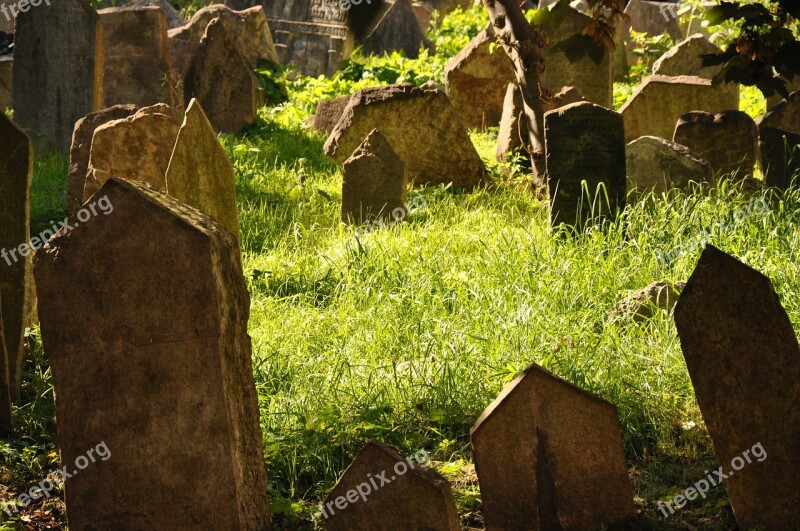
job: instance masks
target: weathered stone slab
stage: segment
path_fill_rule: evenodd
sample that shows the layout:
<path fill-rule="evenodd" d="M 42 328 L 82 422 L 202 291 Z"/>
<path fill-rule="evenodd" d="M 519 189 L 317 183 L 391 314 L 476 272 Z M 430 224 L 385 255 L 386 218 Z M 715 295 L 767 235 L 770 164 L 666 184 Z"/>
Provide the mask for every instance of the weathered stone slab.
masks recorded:
<path fill-rule="evenodd" d="M 641 322 L 651 319 L 659 312 L 672 312 L 686 283 L 685 282 L 657 281 L 641 289 L 630 293 L 616 304 L 614 308 L 608 313 L 611 318 L 629 317 L 635 322 Z"/>
<path fill-rule="evenodd" d="M 702 55 L 720 53 L 720 49 L 701 34 L 696 34 L 668 51 L 653 64 L 653 74 L 672 76 L 680 76 L 685 75 L 711 79 L 720 72 L 722 66 L 710 66 L 704 67 L 702 63 Z"/>
<path fill-rule="evenodd" d="M 461 529 L 449 483 L 436 472 L 404 458 L 393 447 L 371 440 L 361 451 L 344 473 L 322 505 L 325 526 L 330 531 L 346 531 L 376 529 L 388 531 L 420 530 L 457 531 Z"/>
<path fill-rule="evenodd" d="M 714 113 L 739 108 L 739 85 L 728 84 L 712 87 L 711 80 L 692 76 L 669 76 L 653 75 L 646 78 L 620 110 L 625 122 L 625 138 L 629 142 L 643 136 L 654 136 L 666 139 L 672 139 L 676 123 L 681 116 L 692 111 L 703 111 Z"/>
<path fill-rule="evenodd" d="M 353 95 L 339 122 L 325 144 L 325 152 L 341 164 L 350 156 L 373 129 L 378 128 L 405 165 L 409 182 L 418 184 L 439 183 L 452 183 L 456 186 L 470 186 L 482 183 L 487 179 L 486 170 L 472 143 L 456 111 L 442 89 L 431 85 L 420 87 L 408 84 L 363 89 Z"/>
<path fill-rule="evenodd" d="M 665 193 L 671 189 L 691 190 L 691 183 L 713 185 L 715 181 L 712 165 L 697 153 L 685 146 L 658 137 L 646 136 L 629 143 L 626 147 L 627 184 L 629 190 L 635 190 L 639 193 L 653 192 L 658 195 Z"/>
<path fill-rule="evenodd" d="M 587 45 L 597 48 L 603 59 L 598 65 L 591 57 L 586 56 L 572 62 L 563 49 L 558 49 L 569 39 L 580 38 L 584 29 L 592 22 L 592 18 L 570 6 L 565 4 L 557 4 L 552 11 L 551 17 L 541 27 L 543 36 L 548 40 L 549 44 L 545 53 L 547 87 L 553 93 L 559 92 L 563 87 L 570 86 L 577 88 L 587 101 L 609 108 L 613 106 L 613 85 L 611 53 L 607 49 L 599 48 L 591 41 Z"/>
<path fill-rule="evenodd" d="M 776 105 L 762 117 L 758 121 L 759 128 L 769 127 L 786 131 L 788 132 L 800 134 L 800 89 L 790 94 L 789 100 L 784 100 Z"/>
<path fill-rule="evenodd" d="M 234 169 L 203 110 L 196 100 L 192 100 L 189 104 L 175 144 L 166 174 L 166 189 L 170 195 L 210 216 L 239 240 L 241 236 L 237 210 Z"/>
<path fill-rule="evenodd" d="M 72 215 L 79 209 L 83 202 L 84 189 L 91 151 L 92 140 L 95 130 L 102 125 L 112 121 L 126 118 L 136 113 L 139 109 L 134 105 L 117 105 L 88 115 L 78 121 L 75 125 L 70 152 L 70 163 L 68 176 L 67 195 L 68 210 Z"/>
<path fill-rule="evenodd" d="M 173 38 L 169 38 L 169 42 L 171 69 L 171 78 L 174 86 L 178 87 L 183 85 L 188 71 L 194 56 L 200 46 L 200 42 L 185 41 Z M 183 94 L 179 91 L 178 98 L 183 99 Z"/>
<path fill-rule="evenodd" d="M 97 127 L 93 136 L 88 169 L 84 186 L 83 201 L 90 199 L 110 177 L 119 177 L 139 182 L 145 182 L 160 191 L 166 191 L 166 180 L 165 176 L 181 123 L 166 106 L 158 105 L 141 109 L 129 118 L 111 121 Z"/>
<path fill-rule="evenodd" d="M 216 19 L 209 23 L 200 45 L 193 57 L 184 82 L 184 101 L 187 102 L 194 98 L 199 102 L 217 132 L 226 132 L 238 135 L 245 127 L 254 123 L 257 105 L 257 81 L 249 64 L 239 51 L 235 40 L 231 37 L 220 19 Z"/>
<path fill-rule="evenodd" d="M 159 192 L 114 178 L 99 193 L 113 207 L 76 225 L 67 236 L 60 234 L 34 258 L 43 343 L 53 368 L 60 453 L 65 463 L 74 463 L 102 441 L 110 457 L 93 463 L 66 481 L 66 504 L 72 529 L 217 529 L 270 530 L 270 520 L 256 390 L 252 376 L 251 341 L 247 333 L 249 302 L 236 240 L 211 218 Z"/>
<path fill-rule="evenodd" d="M 13 101 L 15 121 L 37 142 L 44 148 L 67 152 L 69 148 L 74 125 L 82 117 L 101 108 L 103 97 L 103 32 L 99 17 L 85 0 L 61 0 L 57 6 L 40 6 L 17 16 L 14 50 Z"/>
<path fill-rule="evenodd" d="M 617 211 L 624 208 L 626 192 L 626 165 L 623 120 L 618 113 L 588 102 L 578 102 L 544 114 L 546 161 L 548 180 L 547 186 L 551 204 L 551 225 L 567 224 L 580 228 L 591 218 L 613 217 Z"/>
<path fill-rule="evenodd" d="M 152 6 L 159 7 L 164 13 L 166 17 L 169 30 L 186 24 L 186 21 L 174 7 L 170 4 L 168 0 L 101 0 L 99 4 L 101 8 L 120 7 L 147 7 Z"/>
<path fill-rule="evenodd" d="M 496 159 L 501 162 L 505 162 L 509 154 L 523 147 L 523 138 L 528 128 L 521 129 L 520 122 L 524 113 L 524 104 L 522 96 L 516 83 L 513 82 L 508 84 L 503 104 L 503 111 L 499 127 L 498 138 L 496 148 Z"/>
<path fill-rule="evenodd" d="M 412 7 L 411 0 L 396 0 L 386 6 L 376 22 L 368 32 L 362 43 L 364 52 L 379 55 L 396 51 L 403 51 L 408 58 L 418 58 L 421 46 L 433 51 L 433 45 L 426 37 L 424 32 L 420 26 Z"/>
<path fill-rule="evenodd" d="M 793 178 L 800 178 L 800 134 L 791 133 L 768 127 L 760 128 L 759 144 L 761 159 L 761 168 L 767 185 L 784 190 L 789 188 L 793 183 Z"/>
<path fill-rule="evenodd" d="M 496 400 L 484 411 L 471 430 L 475 466 L 480 485 L 486 528 L 509 530 L 534 529 L 593 529 L 620 523 L 636 515 L 623 448 L 621 428 L 613 405 L 564 381 L 536 365 L 532 365 L 515 380 L 506 386 Z"/>
<path fill-rule="evenodd" d="M 482 131 L 489 127 L 497 126 L 501 120 L 508 84 L 515 82 L 515 77 L 513 65 L 501 46 L 497 45 L 491 49 L 496 37 L 491 25 L 470 41 L 471 42 L 445 66 L 445 85 L 448 96 L 458 110 L 464 124 L 468 128 Z"/>
<path fill-rule="evenodd" d="M 755 163 L 758 157 L 758 128 L 753 119 L 743 111 L 729 110 L 714 115 L 710 113 L 697 111 L 685 114 L 678 120 L 674 134 L 674 141 L 693 150 L 710 163 L 717 174 L 729 174 L 737 171 L 737 178 L 752 176 Z"/>
<path fill-rule="evenodd" d="M 800 349 L 792 324 L 768 278 L 712 246 L 707 245 L 675 308 L 675 320 L 682 347 L 699 406 L 712 439 L 716 457 L 724 472 L 740 467 L 724 481 L 737 523 L 741 529 L 787 529 L 800 527 L 800 505 L 796 502 L 800 487 L 800 414 L 795 406 L 800 400 Z M 765 455 L 760 460 L 746 454 L 759 443 Z"/>
<path fill-rule="evenodd" d="M 229 36 L 237 45 L 240 53 L 244 56 L 251 67 L 255 67 L 263 60 L 277 62 L 277 55 L 268 23 L 263 7 L 259 6 L 239 11 L 235 11 L 221 4 L 215 4 L 200 9 L 185 26 L 169 31 L 170 38 L 199 43 L 204 37 L 208 24 L 217 17 Z"/>
<path fill-rule="evenodd" d="M 404 164 L 381 133 L 375 128 L 343 164 L 342 211 L 342 221 L 348 224 L 358 224 L 377 219 L 401 219 L 405 218 L 406 176 Z"/>
<path fill-rule="evenodd" d="M 630 0 L 623 12 L 630 17 L 630 23 L 626 25 L 626 43 L 630 43 L 629 30 L 646 33 L 651 37 L 656 37 L 666 32 L 675 42 L 683 37 L 677 14 L 678 6 L 673 2 L 661 2 L 645 0 Z"/>
<path fill-rule="evenodd" d="M 313 124 L 315 130 L 329 134 L 332 132 L 338 123 L 350 99 L 350 95 L 319 102 L 317 106 Z"/>
<path fill-rule="evenodd" d="M 13 79 L 13 55 L 6 55 L 4 56 L 0 56 L 0 112 L 1 112 L 12 107 Z"/>
<path fill-rule="evenodd" d="M 163 103 L 173 106 L 177 105 L 177 93 L 168 78 L 171 70 L 166 18 L 160 7 L 141 7 L 109 8 L 98 11 L 103 26 L 105 49 L 104 74 L 104 108 L 119 104 L 133 104 L 141 107 Z"/>
<path fill-rule="evenodd" d="M 29 241 L 29 204 L 34 158 L 31 141 L 4 113 L 0 113 L 0 159 L 0 294 L 3 339 L 5 348 L 0 350 L 0 418 L 0 433 L 7 433 L 11 430 L 9 397 L 12 402 L 16 400 L 21 379 L 24 348 L 23 340 L 26 314 L 29 302 L 26 291 L 31 265 L 30 250 L 21 246 Z"/>

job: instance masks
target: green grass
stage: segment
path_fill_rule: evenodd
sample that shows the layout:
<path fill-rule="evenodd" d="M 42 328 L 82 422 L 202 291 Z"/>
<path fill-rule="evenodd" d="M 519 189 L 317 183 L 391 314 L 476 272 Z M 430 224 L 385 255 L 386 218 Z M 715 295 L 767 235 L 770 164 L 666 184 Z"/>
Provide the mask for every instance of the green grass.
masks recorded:
<path fill-rule="evenodd" d="M 697 408 L 671 316 L 664 311 L 642 324 L 607 313 L 628 293 L 658 280 L 686 280 L 701 250 L 693 245 L 666 267 L 656 257 L 695 240 L 704 229 L 711 228 L 710 241 L 771 277 L 796 328 L 800 322 L 797 223 L 800 212 L 799 193 L 769 198 L 769 215 L 739 216 L 759 198 L 736 194 L 728 182 L 693 196 L 675 192 L 666 197 L 647 197 L 628 206 L 620 220 L 581 234 L 550 234 L 546 203 L 531 193 L 519 167 L 495 163 L 493 133 L 471 135 L 493 178 L 491 185 L 464 193 L 441 186 L 409 190 L 409 197 L 422 196 L 428 206 L 397 225 L 360 234 L 340 224 L 341 170 L 322 154 L 323 138 L 302 125 L 319 99 L 347 93 L 357 86 L 386 81 L 403 69 L 416 82 L 437 78 L 436 72 L 419 72 L 401 61 L 357 57 L 358 64 L 334 80 L 302 78 L 291 85 L 288 104 L 260 111 L 258 122 L 241 137 L 221 137 L 236 168 L 245 275 L 252 298 L 250 328 L 272 507 L 278 529 L 314 528 L 318 503 L 367 440 L 374 438 L 395 444 L 406 456 L 426 448 L 437 468 L 454 484 L 454 494 L 465 525 L 480 527 L 480 498 L 471 458 L 468 428 L 508 382 L 534 362 L 617 405 L 638 506 L 656 529 L 725 527 L 733 521 L 721 488 L 665 522 L 654 506 L 702 478 L 712 462 L 710 443 Z M 20 434 L 0 447 L 0 481 L 10 495 L 56 466 L 51 422 L 53 397 L 47 360 L 35 329 L 29 333 L 34 355 L 27 361 L 22 405 L 14 412 Z M 32 203 L 33 231 L 65 216 L 66 160 L 52 157 L 37 162 Z M 743 109 L 758 114 L 758 99 L 744 90 Z M 19 520 L 0 529 L 21 529 Z"/>

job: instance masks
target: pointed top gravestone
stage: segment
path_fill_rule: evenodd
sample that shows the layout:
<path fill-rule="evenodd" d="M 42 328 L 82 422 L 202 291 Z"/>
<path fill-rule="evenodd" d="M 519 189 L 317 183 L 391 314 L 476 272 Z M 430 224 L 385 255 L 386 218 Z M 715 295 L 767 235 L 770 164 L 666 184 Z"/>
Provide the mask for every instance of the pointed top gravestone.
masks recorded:
<path fill-rule="evenodd" d="M 101 108 L 103 97 L 103 32 L 99 16 L 85 0 L 62 0 L 51 6 L 44 4 L 19 14 L 16 20 L 16 31 L 14 48 L 13 103 L 15 120 L 30 137 L 44 148 L 66 152 L 69 148 L 74 125 L 82 117 Z"/>
<path fill-rule="evenodd" d="M 171 68 L 166 16 L 159 7 L 124 7 L 103 9 L 98 12 L 103 25 L 105 49 L 104 74 L 104 108 L 119 104 L 133 104 L 141 107 L 163 103 L 173 106 L 177 104 L 177 94 L 169 79 Z"/>
<path fill-rule="evenodd" d="M 0 151 L 0 302 L 2 306 L 2 325 L 5 347 L 5 356 L 1 357 L 0 376 L 7 383 L 8 393 L 2 390 L 4 386 L 0 384 L 0 432 L 10 431 L 10 405 L 6 398 L 16 399 L 21 378 L 24 347 L 23 340 L 26 314 L 29 302 L 26 290 L 30 273 L 30 251 L 21 247 L 29 241 L 29 205 L 34 156 L 30 138 L 0 111 L 0 143 L 3 147 Z"/>
<path fill-rule="evenodd" d="M 792 324 L 770 280 L 759 272 L 712 246 L 706 246 L 675 308 L 675 321 L 682 348 L 699 406 L 713 442 L 715 455 L 724 473 L 734 471 L 724 481 L 736 520 L 741 529 L 796 529 L 800 527 L 800 505 L 796 502 L 800 488 L 800 413 L 796 407 L 800 400 L 800 347 Z M 759 443 L 767 456 L 763 459 L 755 459 L 746 453 Z"/>
<path fill-rule="evenodd" d="M 479 481 L 487 529 L 519 530 L 526 529 L 593 529 L 620 523 L 636 515 L 623 448 L 621 428 L 613 405 L 555 376 L 537 365 L 532 365 L 518 378 L 506 386 L 496 400 L 484 411 L 471 430 L 475 466 Z"/>
<path fill-rule="evenodd" d="M 350 531 L 371 529 L 385 531 L 427 530 L 436 531 L 459 531 L 461 527 L 449 483 L 432 469 L 425 468 L 421 463 L 405 459 L 392 447 L 372 440 L 362 450 L 347 469 L 322 504 L 324 523 L 329 531 Z"/>
<path fill-rule="evenodd" d="M 217 18 L 209 23 L 200 45 L 193 57 L 184 82 L 184 101 L 188 102 L 193 98 L 197 99 L 217 132 L 226 132 L 239 135 L 243 128 L 254 123 L 257 104 L 257 80 L 245 58 L 239 51 L 236 42 L 228 32 L 224 24 Z"/>
<path fill-rule="evenodd" d="M 240 230 L 236 204 L 235 181 L 234 169 L 202 108 L 194 98 L 189 104 L 175 144 L 166 174 L 166 189 L 170 195 L 212 217 L 239 240 Z"/>
<path fill-rule="evenodd" d="M 66 505 L 71 529 L 227 529 L 269 531 L 270 525 L 266 472 L 247 325 L 250 303 L 236 239 L 210 217 L 146 186 L 113 178 L 98 193 L 109 206 L 66 234 L 60 234 L 37 254 L 34 266 L 39 297 L 42 340 L 52 366 L 60 452 L 64 463 L 74 463 L 102 441 L 107 446 L 108 460 L 97 460 L 66 480 Z"/>

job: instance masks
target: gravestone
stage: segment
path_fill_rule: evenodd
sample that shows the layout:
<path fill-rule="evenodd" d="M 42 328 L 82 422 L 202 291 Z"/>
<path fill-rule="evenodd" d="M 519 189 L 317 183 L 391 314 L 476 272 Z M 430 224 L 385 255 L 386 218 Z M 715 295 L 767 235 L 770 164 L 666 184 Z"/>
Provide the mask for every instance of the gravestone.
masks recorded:
<path fill-rule="evenodd" d="M 103 97 L 103 32 L 99 17 L 85 0 L 63 0 L 56 6 L 42 5 L 17 16 L 14 48 L 13 103 L 15 120 L 31 138 L 47 150 L 68 151 L 74 124 L 85 115 L 101 108 Z"/>
<path fill-rule="evenodd" d="M 800 506 L 797 502 L 797 493 L 800 489 L 800 414 L 795 406 L 800 399 L 800 350 L 793 326 L 769 278 L 710 245 L 705 248 L 676 306 L 675 321 L 683 352 L 701 412 L 712 439 L 716 458 L 726 473 L 739 465 L 733 460 L 741 460 L 742 466 L 726 479 L 725 484 L 737 523 L 741 529 L 787 529 L 800 527 Z M 767 459 L 745 461 L 743 454 L 759 443 L 762 447 Z"/>
<path fill-rule="evenodd" d="M 695 34 L 668 51 L 653 64 L 653 73 L 668 76 L 678 76 L 685 75 L 711 79 L 720 72 L 722 66 L 702 66 L 702 55 L 721 53 L 720 49 L 701 34 Z"/>
<path fill-rule="evenodd" d="M 182 86 L 194 56 L 200 46 L 199 42 L 186 41 L 169 37 L 170 60 L 171 66 L 171 77 L 173 86 L 178 87 Z M 177 96 L 182 100 L 183 94 L 180 90 Z M 180 107 L 186 107 L 183 103 Z"/>
<path fill-rule="evenodd" d="M 350 95 L 322 101 L 318 103 L 313 123 L 315 130 L 325 133 L 329 135 L 337 125 L 351 97 Z"/>
<path fill-rule="evenodd" d="M 623 120 L 618 113 L 588 102 L 579 102 L 545 113 L 544 117 L 546 161 L 548 180 L 547 184 L 551 207 L 551 225 L 555 226 L 563 223 L 580 229 L 591 218 L 613 217 L 617 211 L 624 209 L 626 190 L 626 165 Z"/>
<path fill-rule="evenodd" d="M 83 203 L 91 198 L 110 177 L 119 177 L 139 182 L 145 182 L 161 192 L 166 190 L 165 175 L 180 127 L 180 123 L 171 110 L 162 104 L 141 109 L 133 115 L 123 119 L 111 121 L 97 127 L 93 136 L 88 169 L 84 186 Z"/>
<path fill-rule="evenodd" d="M 98 12 L 103 25 L 105 53 L 104 70 L 104 108 L 119 104 L 133 104 L 141 107 L 163 103 L 173 106 L 177 105 L 177 95 L 169 79 L 170 69 L 170 59 L 166 17 L 159 7 L 107 8 Z"/>
<path fill-rule="evenodd" d="M 659 196 L 672 189 L 691 190 L 691 183 L 714 185 L 715 181 L 712 165 L 697 153 L 685 146 L 658 137 L 644 136 L 627 144 L 626 149 L 627 182 L 628 190 L 635 190 L 639 193 L 654 193 Z"/>
<path fill-rule="evenodd" d="M 423 530 L 448 531 L 460 531 L 461 527 L 449 483 L 436 472 L 402 456 L 393 447 L 371 440 L 349 466 L 322 504 L 325 527 L 330 531 L 376 530 L 389 531 Z"/>
<path fill-rule="evenodd" d="M 66 504 L 71 529 L 215 529 L 270 530 L 266 472 L 247 325 L 250 303 L 235 238 L 206 215 L 148 187 L 113 178 L 99 192 L 114 208 L 106 215 L 93 216 L 66 235 L 59 235 L 34 258 L 42 337 L 51 364 L 58 422 L 58 441 L 63 463 L 73 463 L 102 441 L 111 457 L 92 463 L 66 481 Z"/>
<path fill-rule="evenodd" d="M 314 77 L 321 75 L 332 76 L 339 68 L 343 61 L 349 58 L 354 48 L 354 35 L 347 25 L 347 11 L 340 8 L 340 3 L 325 0 L 279 0 L 266 4 L 267 16 L 274 40 L 279 63 L 286 65 L 291 64 L 297 68 L 298 73 Z"/>
<path fill-rule="evenodd" d="M 515 82 L 514 68 L 503 48 L 496 41 L 495 33 L 491 25 L 480 33 L 445 66 L 445 85 L 448 96 L 458 111 L 466 128 L 483 131 L 500 123 L 508 84 Z"/>
<path fill-rule="evenodd" d="M 12 107 L 13 97 L 13 55 L 4 55 L 0 57 L 0 113 Z"/>
<path fill-rule="evenodd" d="M 758 128 L 752 118 L 744 112 L 736 110 L 729 110 L 714 115 L 710 113 L 697 111 L 685 114 L 678 120 L 673 137 L 674 142 L 688 147 L 699 154 L 704 159 L 709 161 L 717 174 L 729 174 L 736 171 L 738 177 L 752 176 L 755 163 L 758 157 Z"/>
<path fill-rule="evenodd" d="M 630 22 L 625 25 L 626 44 L 633 44 L 629 34 L 630 30 L 647 33 L 651 38 L 666 33 L 676 42 L 683 37 L 676 10 L 680 7 L 677 2 L 663 2 L 644 0 L 630 0 L 623 12 L 630 17 Z"/>
<path fill-rule="evenodd" d="M 395 0 L 390 4 L 386 5 L 378 19 L 372 26 L 363 40 L 362 44 L 364 52 L 376 55 L 390 54 L 395 51 L 403 51 L 406 57 L 417 59 L 421 46 L 432 51 L 433 45 L 426 37 L 424 32 L 420 26 L 412 7 L 411 0 Z"/>
<path fill-rule="evenodd" d="M 0 377 L 8 386 L 0 384 L 0 433 L 10 431 L 10 403 L 5 399 L 10 396 L 12 403 L 17 398 L 21 379 L 24 348 L 23 340 L 26 314 L 29 304 L 25 286 L 29 283 L 31 258 L 28 249 L 21 248 L 30 238 L 29 203 L 34 161 L 33 149 L 29 137 L 0 111 L 0 144 L 4 147 L 0 152 L 0 298 L 4 344 L 5 356 L 0 357 Z"/>
<path fill-rule="evenodd" d="M 792 181 L 797 175 L 800 179 L 800 134 L 791 133 L 768 127 L 760 128 L 759 144 L 761 159 L 761 168 L 765 176 L 765 181 L 768 186 L 775 187 L 785 191 L 792 185 Z"/>
<path fill-rule="evenodd" d="M 496 147 L 496 159 L 501 162 L 505 162 L 510 154 L 523 147 L 523 138 L 527 142 L 526 135 L 527 127 L 520 127 L 520 121 L 524 116 L 524 105 L 522 95 L 516 83 L 514 82 L 508 84 L 503 104 L 503 111 L 500 122 Z"/>
<path fill-rule="evenodd" d="M 164 13 L 167 20 L 168 28 L 171 29 L 185 25 L 186 21 L 175 8 L 170 4 L 168 0 L 99 0 L 100 8 L 121 7 L 147 7 L 154 6 L 160 8 Z"/>
<path fill-rule="evenodd" d="M 759 119 L 758 124 L 759 128 L 769 127 L 793 133 L 800 134 L 800 89 L 790 94 L 789 100 L 784 100 L 776 105 L 772 109 Z"/>
<path fill-rule="evenodd" d="M 184 101 L 187 102 L 194 98 L 199 102 L 217 132 L 239 134 L 245 127 L 254 124 L 257 105 L 257 81 L 249 64 L 239 51 L 235 40 L 231 37 L 220 19 L 215 19 L 206 27 L 206 33 L 193 57 L 184 82 Z"/>
<path fill-rule="evenodd" d="M 221 4 L 215 4 L 200 9 L 185 26 L 169 31 L 169 38 L 199 43 L 204 36 L 209 23 L 218 17 L 229 37 L 236 43 L 239 51 L 253 68 L 257 67 L 262 60 L 277 62 L 277 55 L 268 23 L 263 7 L 259 6 L 239 11 L 235 11 Z"/>
<path fill-rule="evenodd" d="M 471 186 L 486 182 L 487 174 L 483 163 L 473 145 L 455 109 L 442 89 L 436 86 L 427 84 L 420 87 L 409 84 L 400 84 L 365 89 L 355 93 L 351 98 L 338 124 L 325 143 L 325 153 L 341 164 L 350 156 L 373 129 L 378 128 L 405 165 L 409 182 L 420 185 L 434 183 L 451 183 L 458 187 Z"/>
<path fill-rule="evenodd" d="M 405 218 L 406 176 L 404 164 L 378 129 L 374 129 L 347 160 L 343 163 L 342 208 L 342 221 L 348 224 L 358 224 L 377 219 L 391 220 Z"/>
<path fill-rule="evenodd" d="M 126 118 L 136 113 L 139 109 L 134 105 L 116 105 L 88 115 L 78 121 L 75 125 L 70 152 L 70 163 L 68 175 L 67 196 L 68 210 L 73 215 L 83 203 L 83 197 L 91 150 L 91 146 L 94 133 L 97 128 L 109 122 Z"/>
<path fill-rule="evenodd" d="M 546 76 L 547 86 L 554 95 L 564 87 L 571 86 L 579 90 L 587 101 L 609 108 L 613 106 L 613 85 L 611 53 L 607 49 L 597 46 L 590 37 L 582 35 L 583 30 L 592 22 L 592 18 L 565 4 L 557 4 L 553 9 L 547 21 L 540 26 L 543 35 L 549 43 L 545 52 Z M 583 56 L 574 61 L 570 61 L 570 54 L 560 47 L 567 46 L 569 42 L 582 42 L 581 46 L 591 51 L 588 56 Z M 593 53 L 599 55 L 602 59 L 599 64 L 590 57 Z"/>
<path fill-rule="evenodd" d="M 433 9 L 430 4 L 422 3 L 413 3 L 412 6 L 419 25 L 423 32 L 427 32 L 431 24 L 433 13 Z"/>
<path fill-rule="evenodd" d="M 672 312 L 682 291 L 686 282 L 657 281 L 641 289 L 630 293 L 616 304 L 608 314 L 612 319 L 626 317 L 638 323 L 651 319 L 661 312 Z"/>
<path fill-rule="evenodd" d="M 486 529 L 594 529 L 621 523 L 636 516 L 623 448 L 622 434 L 615 406 L 559 378 L 536 365 L 532 365 L 505 388 L 494 402 L 486 408 L 471 430 L 475 467 L 480 486 Z"/>
<path fill-rule="evenodd" d="M 640 86 L 636 88 L 632 96 L 619 110 L 625 120 L 625 141 L 630 142 L 642 136 L 654 136 L 666 139 L 672 139 L 676 123 L 681 116 L 689 112 L 698 110 L 714 113 L 739 108 L 739 87 L 734 84 L 725 84 L 714 87 L 711 80 L 692 76 L 671 76 L 651 75 L 644 80 Z"/>
<path fill-rule="evenodd" d="M 235 179 L 234 169 L 203 110 L 196 100 L 192 100 L 187 108 L 166 173 L 166 189 L 170 195 L 210 216 L 239 240 L 241 235 L 236 204 Z"/>

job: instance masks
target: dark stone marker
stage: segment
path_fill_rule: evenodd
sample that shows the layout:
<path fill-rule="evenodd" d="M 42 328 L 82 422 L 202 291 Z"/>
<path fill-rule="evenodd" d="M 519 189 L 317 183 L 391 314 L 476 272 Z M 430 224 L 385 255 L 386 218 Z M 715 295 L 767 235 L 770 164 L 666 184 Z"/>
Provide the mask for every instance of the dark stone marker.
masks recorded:
<path fill-rule="evenodd" d="M 397 220 L 405 218 L 406 180 L 404 164 L 381 133 L 375 128 L 343 165 L 342 210 L 342 221 L 349 224 L 360 224 L 372 219 Z"/>
<path fill-rule="evenodd" d="M 252 377 L 251 340 L 247 333 L 249 302 L 236 239 L 208 216 L 146 186 L 113 178 L 98 193 L 112 206 L 83 222 L 67 235 L 59 234 L 34 259 L 43 342 L 52 364 L 58 422 L 58 439 L 63 463 L 71 463 L 102 441 L 107 445 L 112 457 L 95 463 L 66 481 L 67 511 L 71 529 L 171 529 L 270 530 L 266 475 L 255 385 Z"/>
<path fill-rule="evenodd" d="M 99 17 L 85 0 L 61 0 L 53 6 L 42 5 L 19 14 L 16 20 L 16 32 L 14 48 L 13 101 L 15 121 L 38 143 L 46 149 L 68 152 L 75 122 L 88 114 L 101 108 L 103 97 L 103 31 Z"/>
<path fill-rule="evenodd" d="M 0 297 L 3 335 L 5 348 L 0 348 L 0 378 L 3 382 L 0 386 L 0 432 L 10 432 L 10 406 L 17 396 L 21 378 L 24 349 L 23 340 L 26 314 L 30 303 L 26 288 L 29 283 L 31 257 L 28 249 L 21 249 L 21 245 L 29 241 L 29 204 L 34 158 L 31 141 L 4 113 L 0 112 L 0 171 Z"/>
<path fill-rule="evenodd" d="M 134 104 L 141 107 L 164 103 L 174 107 L 177 103 L 177 95 L 169 79 L 171 69 L 170 62 L 170 51 L 167 33 L 168 28 L 166 16 L 158 6 L 146 7 L 108 8 L 98 12 L 103 25 L 105 48 L 104 75 L 104 108 L 119 104 Z"/>
<path fill-rule="evenodd" d="M 715 115 L 707 112 L 695 111 L 682 115 L 676 124 L 673 141 L 688 147 L 710 163 L 717 174 L 729 174 L 735 172 L 738 178 L 752 176 L 758 152 L 758 128 L 754 120 L 744 112 L 736 110 L 728 110 Z"/>
<path fill-rule="evenodd" d="M 313 124 L 315 130 L 329 134 L 334 130 L 350 100 L 350 95 L 319 102 L 317 106 Z"/>
<path fill-rule="evenodd" d="M 707 245 L 675 308 L 675 321 L 697 400 L 712 439 L 717 460 L 725 473 L 741 463 L 742 468 L 726 479 L 725 484 L 738 525 L 742 529 L 795 529 L 800 528 L 800 505 L 797 497 L 800 489 L 800 414 L 796 407 L 800 400 L 800 351 L 794 329 L 769 279 L 765 276 L 712 246 Z M 763 448 L 767 459 L 744 458 L 743 454 L 759 443 Z"/>
<path fill-rule="evenodd" d="M 422 530 L 427 531 L 457 531 L 461 529 L 449 483 L 434 471 L 403 457 L 393 447 L 371 440 L 353 461 L 322 504 L 324 522 L 329 531 L 375 530 L 392 531 Z"/>
<path fill-rule="evenodd" d="M 626 159 L 623 120 L 620 114 L 592 103 L 581 102 L 565 106 L 545 114 L 546 163 L 548 176 L 548 188 L 551 204 L 551 225 L 555 226 L 563 223 L 580 228 L 591 218 L 612 216 L 625 205 L 626 183 Z"/>
<path fill-rule="evenodd" d="M 537 365 L 532 365 L 518 378 L 506 386 L 498 397 L 483 413 L 471 430 L 475 465 L 480 485 L 486 528 L 498 530 L 589 530 L 624 522 L 636 516 L 623 448 L 621 428 L 613 405 L 553 375 Z"/>
<path fill-rule="evenodd" d="M 762 127 L 760 131 L 759 143 L 761 158 L 761 167 L 765 175 L 766 185 L 784 190 L 790 187 L 793 178 L 800 175 L 800 134 L 792 133 L 769 127 Z"/>
<path fill-rule="evenodd" d="M 365 52 L 378 55 L 395 51 L 404 51 L 406 56 L 410 58 L 418 58 L 420 46 L 432 50 L 434 46 L 426 37 L 418 22 L 410 0 L 396 0 L 391 4 L 387 5 L 385 11 L 379 15 L 378 19 L 367 35 L 363 40 L 363 47 Z"/>
<path fill-rule="evenodd" d="M 185 79 L 184 90 L 184 102 L 188 102 L 195 97 L 205 111 L 209 120 L 217 132 L 226 132 L 239 135 L 243 128 L 254 123 L 257 104 L 257 80 L 245 58 L 239 51 L 235 41 L 228 34 L 222 22 L 215 18 L 206 28 L 206 33 L 194 55 Z"/>
<path fill-rule="evenodd" d="M 102 125 L 112 121 L 126 118 L 136 113 L 139 109 L 134 105 L 117 105 L 88 115 L 78 121 L 75 125 L 70 152 L 70 162 L 68 178 L 67 197 L 69 212 L 74 214 L 83 203 L 84 187 L 89 164 L 92 140 L 95 130 Z"/>

